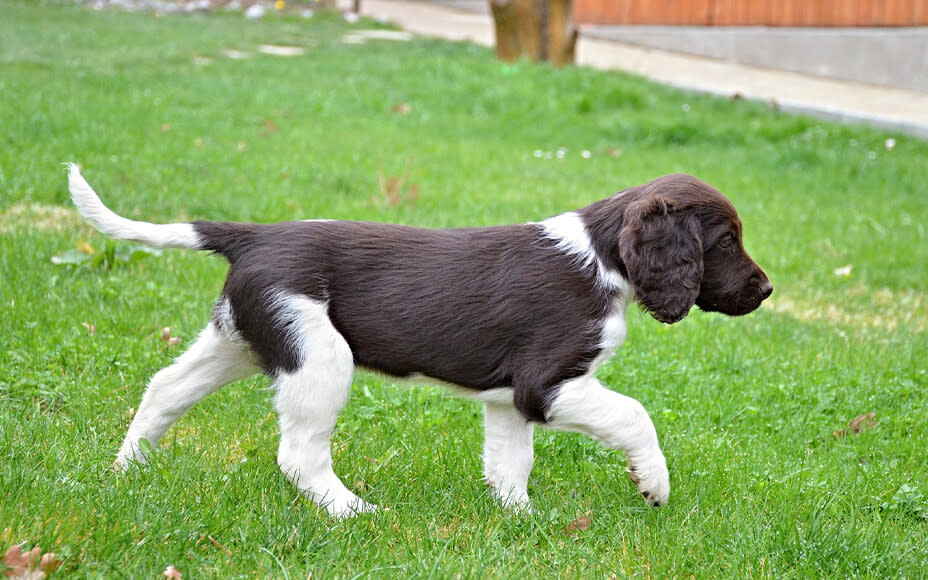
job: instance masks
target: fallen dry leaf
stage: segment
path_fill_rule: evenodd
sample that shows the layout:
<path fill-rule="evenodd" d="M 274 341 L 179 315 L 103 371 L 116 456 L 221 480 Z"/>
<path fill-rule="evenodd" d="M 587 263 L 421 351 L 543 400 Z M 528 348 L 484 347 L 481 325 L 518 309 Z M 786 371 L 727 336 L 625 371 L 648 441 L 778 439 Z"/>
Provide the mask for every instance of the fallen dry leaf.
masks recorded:
<path fill-rule="evenodd" d="M 869 430 L 880 424 L 874 420 L 875 416 L 875 412 L 868 412 L 870 413 L 863 414 L 851 420 L 848 425 L 848 429 L 854 433 L 858 433 L 865 430 Z"/>
<path fill-rule="evenodd" d="M 96 329 L 94 324 L 86 322 L 82 322 L 81 324 L 88 332 L 91 337 L 95 336 Z"/>
<path fill-rule="evenodd" d="M 174 565 L 168 565 L 162 574 L 167 578 L 173 580 L 182 580 L 182 576 L 181 572 L 174 567 Z"/>
<path fill-rule="evenodd" d="M 22 552 L 23 543 L 9 547 L 4 556 L 3 563 L 6 568 L 5 574 L 8 578 L 28 580 L 41 580 L 60 566 L 61 561 L 55 557 L 54 553 L 50 552 L 43 555 L 38 545 L 26 552 Z"/>
<path fill-rule="evenodd" d="M 875 412 L 869 412 L 856 417 L 849 422 L 847 429 L 838 429 L 833 432 L 833 436 L 836 438 L 842 438 L 852 433 L 857 434 L 863 431 L 868 431 L 877 426 L 879 422 L 875 421 Z"/>
<path fill-rule="evenodd" d="M 397 114 L 401 114 L 405 115 L 411 112 L 411 106 L 407 103 L 403 102 L 395 103 L 392 108 L 392 112 Z"/>
<path fill-rule="evenodd" d="M 418 185 L 414 183 L 408 183 L 412 166 L 414 162 L 414 157 L 409 157 L 406 168 L 402 176 L 393 175 L 389 176 L 384 175 L 382 165 L 378 163 L 378 181 L 380 189 L 381 199 L 372 198 L 373 203 L 378 203 L 385 202 L 387 205 L 398 206 L 405 203 L 411 205 L 415 203 L 419 196 L 420 191 Z"/>
<path fill-rule="evenodd" d="M 566 530 L 567 535 L 574 536 L 580 531 L 588 529 L 592 525 L 592 521 L 589 510 L 585 513 L 569 523 Z"/>
<path fill-rule="evenodd" d="M 161 332 L 160 338 L 164 341 L 169 345 L 175 345 L 180 343 L 181 339 L 178 337 L 172 337 L 170 327 L 164 327 Z"/>
<path fill-rule="evenodd" d="M 270 119 L 265 119 L 263 122 L 263 128 L 260 135 L 267 136 L 275 133 L 278 131 L 278 127 L 274 121 Z"/>

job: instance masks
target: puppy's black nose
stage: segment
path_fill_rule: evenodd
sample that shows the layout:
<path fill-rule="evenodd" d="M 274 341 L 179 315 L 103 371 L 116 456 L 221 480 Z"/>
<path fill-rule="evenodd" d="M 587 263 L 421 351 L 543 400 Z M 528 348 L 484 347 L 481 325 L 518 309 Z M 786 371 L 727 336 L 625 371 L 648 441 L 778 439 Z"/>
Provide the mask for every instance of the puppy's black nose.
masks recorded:
<path fill-rule="evenodd" d="M 772 284 L 769 280 L 765 280 L 760 287 L 760 292 L 764 300 L 772 294 L 773 290 Z"/>

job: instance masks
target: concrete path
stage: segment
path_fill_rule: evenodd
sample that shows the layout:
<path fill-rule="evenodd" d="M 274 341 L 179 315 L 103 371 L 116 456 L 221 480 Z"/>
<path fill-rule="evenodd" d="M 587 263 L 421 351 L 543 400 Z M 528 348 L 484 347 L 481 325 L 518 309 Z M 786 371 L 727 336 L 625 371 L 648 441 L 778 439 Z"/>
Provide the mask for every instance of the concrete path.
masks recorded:
<path fill-rule="evenodd" d="M 781 109 L 829 119 L 861 122 L 891 130 L 928 138 L 928 93 L 924 93 L 807 76 L 796 73 L 761 68 L 640 47 L 581 34 L 577 49 L 578 64 L 606 70 L 622 70 L 685 89 L 729 96 L 737 93 L 746 98 L 776 102 Z M 405 0 L 361 0 L 362 14 L 390 21 L 415 34 L 494 46 L 493 20 L 486 10 L 464 11 L 436 3 Z"/>

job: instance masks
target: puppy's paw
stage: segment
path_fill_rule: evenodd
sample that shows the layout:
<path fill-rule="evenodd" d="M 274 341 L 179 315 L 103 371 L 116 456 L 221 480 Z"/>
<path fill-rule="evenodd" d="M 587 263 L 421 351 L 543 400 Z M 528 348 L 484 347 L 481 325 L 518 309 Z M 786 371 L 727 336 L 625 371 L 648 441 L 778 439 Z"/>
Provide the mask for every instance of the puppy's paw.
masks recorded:
<path fill-rule="evenodd" d="M 350 518 L 363 513 L 373 513 L 379 511 L 389 511 L 389 508 L 382 508 L 376 505 L 364 501 L 356 496 L 352 498 L 346 498 L 340 501 L 334 501 L 324 504 L 324 507 L 329 516 L 335 519 L 341 519 Z"/>
<path fill-rule="evenodd" d="M 134 465 L 144 465 L 148 460 L 146 452 L 143 448 L 147 448 L 147 452 L 151 453 L 151 445 L 146 442 L 142 445 L 141 440 L 138 445 L 134 445 L 127 439 L 123 444 L 118 454 L 113 466 L 117 472 L 124 472 L 129 469 Z"/>
<path fill-rule="evenodd" d="M 664 459 L 662 455 L 649 462 L 641 462 L 634 464 L 629 464 L 628 470 L 630 478 L 636 485 L 643 497 L 654 507 L 658 507 L 667 503 L 670 493 L 669 473 Z"/>
<path fill-rule="evenodd" d="M 527 491 L 524 485 L 501 485 L 497 483 L 497 480 L 490 477 L 486 477 L 485 482 L 490 488 L 492 496 L 506 509 L 518 514 L 529 514 L 533 513 Z"/>
<path fill-rule="evenodd" d="M 527 494 L 522 494 L 510 493 L 505 495 L 500 493 L 499 490 L 493 489 L 493 496 L 499 501 L 503 508 L 517 514 L 522 514 L 529 515 L 534 512 Z"/>

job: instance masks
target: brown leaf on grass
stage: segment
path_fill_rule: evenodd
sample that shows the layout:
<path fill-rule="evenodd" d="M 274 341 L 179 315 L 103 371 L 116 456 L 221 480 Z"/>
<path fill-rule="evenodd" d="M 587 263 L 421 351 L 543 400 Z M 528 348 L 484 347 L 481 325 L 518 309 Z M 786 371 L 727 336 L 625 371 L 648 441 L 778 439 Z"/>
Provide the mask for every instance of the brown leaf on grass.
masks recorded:
<path fill-rule="evenodd" d="M 396 114 L 401 114 L 403 115 L 411 113 L 411 105 L 407 103 L 403 102 L 397 102 L 392 108 L 392 112 Z"/>
<path fill-rule="evenodd" d="M 81 324 L 88 332 L 91 337 L 95 336 L 96 329 L 94 324 L 86 322 L 82 322 Z"/>
<path fill-rule="evenodd" d="M 174 580 L 182 580 L 182 576 L 181 572 L 174 567 L 174 565 L 168 565 L 164 571 L 163 576 L 169 579 Z"/>
<path fill-rule="evenodd" d="M 610 157 L 617 158 L 621 156 L 622 154 L 622 150 L 614 147 L 609 147 L 611 148 L 607 149 L 607 153 Z"/>
<path fill-rule="evenodd" d="M 39 569 L 47 574 L 54 572 L 61 565 L 62 561 L 55 556 L 56 553 L 50 552 L 43 555 L 39 563 Z"/>
<path fill-rule="evenodd" d="M 181 340 L 179 337 L 171 337 L 171 327 L 164 327 L 161 332 L 160 339 L 164 341 L 169 345 L 173 346 L 179 344 Z"/>
<path fill-rule="evenodd" d="M 836 438 L 842 438 L 852 433 L 857 434 L 863 431 L 868 431 L 876 427 L 880 423 L 875 420 L 875 412 L 869 412 L 856 417 L 849 422 L 847 429 L 838 429 L 833 432 L 833 436 Z"/>
<path fill-rule="evenodd" d="M 263 128 L 260 133 L 263 136 L 268 136 L 273 134 L 278 131 L 278 126 L 273 120 L 269 119 L 265 119 L 263 122 Z"/>
<path fill-rule="evenodd" d="M 61 561 L 55 557 L 54 553 L 50 552 L 43 555 L 40 547 L 36 546 L 26 552 L 22 552 L 23 543 L 9 547 L 4 556 L 3 563 L 6 568 L 5 575 L 9 578 L 17 580 L 41 580 L 60 566 Z"/>
<path fill-rule="evenodd" d="M 875 416 L 875 412 L 870 412 L 854 418 L 849 422 L 848 427 L 849 431 L 856 433 L 872 429 L 880 423 L 874 420 Z"/>
<path fill-rule="evenodd" d="M 420 190 L 418 184 L 412 184 L 409 185 L 406 192 L 405 201 L 410 203 L 414 203 L 418 198 Z"/>
<path fill-rule="evenodd" d="M 399 176 L 394 175 L 386 176 L 380 163 L 378 169 L 378 182 L 381 196 L 380 200 L 372 198 L 375 203 L 384 202 L 388 205 L 394 206 L 398 206 L 405 203 L 411 205 L 418 199 L 419 193 L 419 186 L 414 183 L 408 183 L 412 166 L 414 162 L 414 157 L 410 157 L 405 168 L 403 175 Z"/>
<path fill-rule="evenodd" d="M 580 531 L 586 530 L 591 526 L 592 522 L 590 511 L 585 512 L 585 513 L 569 523 L 566 530 L 566 534 L 570 536 L 575 536 Z"/>

